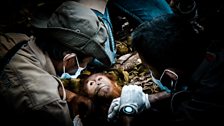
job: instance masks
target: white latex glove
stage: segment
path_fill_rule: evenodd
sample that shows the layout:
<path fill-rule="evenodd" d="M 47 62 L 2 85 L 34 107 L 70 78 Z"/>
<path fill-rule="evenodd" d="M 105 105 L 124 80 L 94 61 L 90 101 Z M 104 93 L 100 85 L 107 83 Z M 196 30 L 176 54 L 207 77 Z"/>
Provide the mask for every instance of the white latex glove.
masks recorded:
<path fill-rule="evenodd" d="M 114 101 L 111 102 L 111 104 L 108 111 L 108 120 L 111 121 L 116 121 L 118 114 L 118 112 L 120 104 L 120 97 L 117 98 L 112 100 Z"/>
<path fill-rule="evenodd" d="M 133 85 L 126 85 L 124 86 L 123 86 L 121 94 L 120 101 L 119 113 L 123 112 L 125 114 L 129 115 L 133 115 L 141 112 L 146 109 L 150 108 L 150 103 L 148 98 L 148 94 L 145 94 L 143 91 L 141 86 Z"/>
<path fill-rule="evenodd" d="M 74 125 L 72 126 L 83 126 L 83 125 L 80 118 L 79 119 L 79 115 L 76 115 L 74 119 L 73 118 L 73 123 Z"/>

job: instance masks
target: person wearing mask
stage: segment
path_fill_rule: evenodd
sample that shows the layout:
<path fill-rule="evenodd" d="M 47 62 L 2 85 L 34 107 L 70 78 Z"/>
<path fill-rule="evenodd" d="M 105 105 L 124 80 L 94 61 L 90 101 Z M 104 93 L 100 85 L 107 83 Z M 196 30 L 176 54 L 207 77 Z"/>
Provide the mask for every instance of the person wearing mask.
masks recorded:
<path fill-rule="evenodd" d="M 142 23 L 139 27 L 136 28 L 132 34 L 132 42 L 133 46 L 139 54 L 144 63 L 155 68 L 161 77 L 157 79 L 159 77 L 154 75 L 155 71 L 152 71 L 152 77 L 155 83 L 162 84 L 170 89 L 171 98 L 168 98 L 166 104 L 158 102 L 155 103 L 151 98 L 151 96 L 143 92 L 141 88 L 135 85 L 128 85 L 123 87 L 122 90 L 121 96 L 113 101 L 108 112 L 108 119 L 112 120 L 113 119 L 120 114 L 125 106 L 131 106 L 135 110 L 137 114 L 148 110 L 152 110 L 152 112 L 156 105 L 161 105 L 170 109 L 167 111 L 155 114 L 144 118 L 149 118 L 152 124 L 155 120 L 156 125 L 160 123 L 165 124 L 192 124 L 197 122 L 202 123 L 209 123 L 218 124 L 223 121 L 221 115 L 224 111 L 224 105 L 222 100 L 224 87 L 223 83 L 224 83 L 223 75 L 224 69 L 224 62 L 223 41 L 222 37 L 216 37 L 216 39 L 208 38 L 211 36 L 206 36 L 205 32 L 198 29 L 195 29 L 194 24 L 182 17 L 174 14 L 170 14 L 162 16 L 156 18 L 151 21 Z M 214 31 L 205 31 L 209 33 Z"/>
<path fill-rule="evenodd" d="M 1 55 L 0 96 L 2 101 L 0 106 L 1 112 L 1 119 L 2 124 L 9 125 L 55 126 L 78 126 L 83 125 L 76 114 L 75 118 L 71 116 L 66 99 L 65 90 L 59 78 L 76 78 L 92 59 L 95 58 L 106 65 L 111 66 L 111 61 L 104 49 L 105 42 L 108 36 L 106 29 L 101 20 L 94 14 L 92 10 L 74 1 L 66 1 L 59 6 L 52 14 L 50 17 L 45 20 L 39 20 L 38 16 L 34 19 L 32 23 L 35 29 L 33 37 L 29 37 L 23 34 L 11 33 L 1 33 Z M 59 88 L 62 88 L 62 93 L 59 93 Z M 20 44 L 15 44 L 21 40 Z"/>
<path fill-rule="evenodd" d="M 113 25 L 117 22 L 113 20 L 112 20 L 111 16 L 114 15 L 121 14 L 127 17 L 129 22 L 130 22 L 133 27 L 137 27 L 140 24 L 145 21 L 149 21 L 158 16 L 164 15 L 167 14 L 172 14 L 173 12 L 167 1 L 163 0 L 137 0 L 139 1 L 131 0 L 75 0 L 78 2 L 92 9 L 97 16 L 102 20 L 107 29 L 109 36 L 106 42 L 105 46 L 105 50 L 109 55 L 110 58 L 112 62 L 112 64 L 115 64 L 116 60 L 116 45 L 114 35 L 114 30 Z M 104 64 L 97 60 L 97 59 L 95 60 L 92 63 L 95 67 L 100 66 L 97 68 L 101 69 Z"/>

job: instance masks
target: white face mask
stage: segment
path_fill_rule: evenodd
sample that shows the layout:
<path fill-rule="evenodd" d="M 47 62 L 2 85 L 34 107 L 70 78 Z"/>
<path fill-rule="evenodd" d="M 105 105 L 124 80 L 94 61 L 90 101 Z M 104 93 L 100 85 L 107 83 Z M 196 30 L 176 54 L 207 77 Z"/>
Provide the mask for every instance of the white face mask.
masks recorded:
<path fill-rule="evenodd" d="M 62 79 L 76 79 L 81 73 L 85 68 L 84 66 L 84 68 L 79 66 L 79 64 L 77 56 L 76 55 L 76 60 L 78 68 L 74 75 L 70 75 L 70 74 L 65 72 L 65 67 L 63 64 L 63 74 L 61 76 Z"/>

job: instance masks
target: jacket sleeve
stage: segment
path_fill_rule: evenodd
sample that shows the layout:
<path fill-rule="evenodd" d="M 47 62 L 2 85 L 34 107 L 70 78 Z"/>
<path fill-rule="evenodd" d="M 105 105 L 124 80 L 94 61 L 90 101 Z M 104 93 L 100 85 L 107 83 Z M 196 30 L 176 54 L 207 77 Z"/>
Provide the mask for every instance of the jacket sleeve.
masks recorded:
<path fill-rule="evenodd" d="M 176 120 L 188 121 L 190 120 L 194 121 L 213 122 L 222 121 L 221 117 L 219 115 L 223 114 L 224 110 L 224 104 L 222 100 L 224 96 L 224 77 L 224 51 L 219 50 L 215 53 L 213 53 L 214 59 L 209 58 L 207 57 L 202 63 L 193 75 L 192 78 L 191 88 L 188 90 L 192 91 L 187 96 L 189 97 L 184 97 L 181 93 L 176 95 L 174 98 L 173 102 L 174 106 L 173 105 Z"/>
<path fill-rule="evenodd" d="M 48 104 L 47 104 L 40 109 L 38 110 L 30 110 L 26 112 L 29 113 L 24 115 L 30 115 L 27 117 L 22 119 L 24 119 L 26 120 L 21 122 L 26 122 L 26 121 L 30 123 L 31 122 L 33 122 L 32 125 L 37 126 L 73 126 L 73 120 L 70 116 L 69 110 L 67 105 L 66 101 L 61 100 L 57 100 L 57 101 L 52 102 Z"/>

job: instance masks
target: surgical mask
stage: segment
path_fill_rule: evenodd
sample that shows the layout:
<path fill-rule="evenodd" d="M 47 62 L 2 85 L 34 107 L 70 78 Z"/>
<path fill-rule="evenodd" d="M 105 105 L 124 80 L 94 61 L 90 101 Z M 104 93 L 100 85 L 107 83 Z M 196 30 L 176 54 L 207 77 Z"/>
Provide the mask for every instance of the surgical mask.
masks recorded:
<path fill-rule="evenodd" d="M 65 72 L 65 65 L 63 65 L 63 74 L 61 75 L 61 79 L 76 79 L 81 73 L 85 68 L 84 66 L 84 68 L 79 66 L 79 64 L 77 56 L 76 55 L 76 60 L 78 68 L 74 75 L 70 75 L 70 74 Z"/>
<path fill-rule="evenodd" d="M 168 69 L 165 69 L 161 76 L 159 80 L 154 77 L 151 70 L 151 73 L 150 71 L 151 77 L 153 82 L 158 85 L 158 87 L 162 90 L 164 90 L 169 93 L 173 93 L 171 92 L 175 89 L 178 78 L 178 75 L 174 72 Z M 164 73 L 167 72 L 168 72 L 174 76 L 175 76 L 175 79 L 173 79 L 170 77 L 169 77 Z M 166 87 L 165 85 L 166 83 Z"/>

